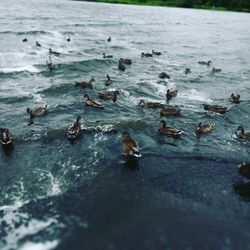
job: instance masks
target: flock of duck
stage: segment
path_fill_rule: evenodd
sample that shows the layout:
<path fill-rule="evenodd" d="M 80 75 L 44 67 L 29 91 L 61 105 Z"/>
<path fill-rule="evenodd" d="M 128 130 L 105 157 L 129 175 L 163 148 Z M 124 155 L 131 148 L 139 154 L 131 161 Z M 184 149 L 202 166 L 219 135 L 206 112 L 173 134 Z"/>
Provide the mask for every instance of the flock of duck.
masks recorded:
<path fill-rule="evenodd" d="M 137 143 L 127 131 L 122 133 L 123 154 L 127 160 L 132 160 L 141 156 L 140 150 Z M 145 100 L 141 99 L 137 105 L 144 108 L 159 109 L 159 113 L 161 117 L 177 116 L 181 114 L 181 110 L 178 108 L 163 104 L 159 102 L 146 102 Z M 172 138 L 179 138 L 183 132 L 176 128 L 168 126 L 165 120 L 160 120 L 160 126 L 158 129 L 159 134 Z M 81 118 L 79 115 L 75 122 L 69 126 L 65 134 L 70 141 L 75 140 L 81 136 L 81 124 L 80 122 Z M 14 141 L 10 128 L 0 128 L 0 142 L 4 148 L 14 145 Z M 42 116 L 47 114 L 47 104 L 43 107 L 40 107 L 33 110 L 27 107 L 27 112 L 33 124 L 33 118 Z M 99 98 L 103 100 L 109 100 L 116 102 L 120 93 L 117 89 L 116 91 L 107 91 L 99 93 Z M 229 109 L 225 106 L 219 105 L 212 105 L 204 104 L 204 110 L 222 114 L 226 113 Z M 204 123 L 200 122 L 195 131 L 200 134 L 211 132 L 214 128 L 214 123 Z M 85 105 L 95 108 L 103 108 L 103 105 L 98 101 L 91 98 L 88 94 L 84 94 L 84 101 Z M 235 135 L 238 139 L 250 142 L 250 132 L 245 132 L 243 127 L 239 126 L 235 132 Z M 239 174 L 249 179 L 250 179 L 250 163 L 244 163 L 244 162 L 239 165 Z M 118 70 L 122 71 L 126 71 L 126 65 L 132 65 L 132 59 L 120 58 L 118 62 Z M 75 81 L 75 86 L 82 88 L 93 88 L 94 78 L 93 78 L 88 81 Z M 56 67 L 52 62 L 51 55 L 58 56 L 61 54 L 49 48 L 49 61 L 45 61 L 50 72 Z M 177 89 L 172 90 L 167 88 L 166 95 L 166 104 L 169 104 L 172 98 L 176 97 L 178 93 Z M 161 56 L 161 52 L 157 52 L 152 49 L 152 53 L 141 53 L 141 57 L 146 57 Z M 234 104 L 240 104 L 240 95 L 235 95 L 232 93 L 229 100 Z M 163 72 L 159 74 L 159 79 L 170 79 L 170 75 L 165 72 Z M 108 74 L 107 79 L 104 85 L 108 86 L 112 84 L 112 79 Z M 210 66 L 212 62 L 210 61 L 199 61 L 198 64 L 203 65 Z M 221 71 L 221 69 L 212 67 L 212 73 L 216 73 Z M 113 55 L 107 55 L 103 52 L 103 58 L 113 58 Z M 191 69 L 187 67 L 183 73 L 187 74 L 191 73 Z M 106 42 L 111 42 L 113 38 L 109 37 Z M 36 46 L 41 47 L 40 43 L 36 40 Z M 23 42 L 28 42 L 27 38 L 23 38 Z M 67 42 L 71 41 L 70 37 L 68 37 Z"/>

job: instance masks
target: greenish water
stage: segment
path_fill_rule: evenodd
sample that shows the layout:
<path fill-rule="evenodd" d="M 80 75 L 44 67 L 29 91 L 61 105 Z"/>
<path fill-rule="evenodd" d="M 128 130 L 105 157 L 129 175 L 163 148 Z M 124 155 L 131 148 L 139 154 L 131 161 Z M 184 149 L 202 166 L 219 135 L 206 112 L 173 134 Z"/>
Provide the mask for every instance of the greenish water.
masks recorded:
<path fill-rule="evenodd" d="M 15 141 L 14 151 L 0 151 L 0 249 L 47 249 L 250 249 L 249 189 L 238 175 L 236 165 L 242 161 L 249 161 L 250 144 L 237 141 L 232 134 L 240 124 L 249 132 L 250 82 L 250 18 L 248 14 L 165 8 L 116 5 L 66 1 L 10 1 L 1 2 L 0 18 L 0 99 L 1 107 L 0 126 L 11 128 Z M 158 110 L 141 109 L 138 105 L 140 99 L 165 103 L 165 93 L 168 88 L 178 88 L 178 94 L 169 104 L 181 108 L 181 116 L 166 118 L 167 123 L 184 131 L 180 139 L 172 140 L 158 135 L 157 130 L 161 119 Z M 133 165 L 124 163 L 119 133 L 129 131 L 141 147 L 142 157 Z M 98 91 L 120 90 L 117 103 L 103 102 L 104 110 L 98 110 L 87 107 L 82 103 L 84 93 L 88 93 L 92 98 L 98 99 Z M 63 135 L 78 115 L 82 116 L 82 124 L 87 130 L 79 140 L 71 145 Z M 34 108 L 48 103 L 48 115 L 34 120 L 30 127 L 26 107 Z M 197 138 L 195 130 L 200 121 L 209 121 L 215 123 L 214 132 Z M 203 110 L 203 103 L 227 105 L 230 110 L 224 115 L 208 113 Z M 94 89 L 80 89 L 75 87 L 75 80 L 89 80 L 93 76 L 96 81 Z M 49 48 L 61 53 L 60 57 L 53 56 L 54 70 L 50 73 L 45 65 Z M 132 59 L 133 63 L 123 73 L 117 70 L 118 60 L 122 57 Z M 140 53 L 153 50 L 162 52 L 161 57 L 141 58 Z M 240 94 L 242 102 L 238 105 L 232 105 L 229 100 L 231 93 Z M 170 80 L 159 81 L 158 74 L 165 70 L 171 76 Z M 199 65 L 200 60 L 213 60 L 210 67 Z M 113 85 L 105 87 L 107 73 L 113 80 Z M 212 67 L 223 68 L 221 73 L 211 74 Z M 102 59 L 102 52 L 113 55 L 113 59 Z M 191 67 L 191 74 L 184 75 L 185 67 Z M 113 37 L 110 43 L 106 41 L 109 36 Z M 34 45 L 38 40 L 42 47 Z M 26 36 L 28 43 L 21 42 Z M 71 42 L 65 41 L 70 36 Z"/>

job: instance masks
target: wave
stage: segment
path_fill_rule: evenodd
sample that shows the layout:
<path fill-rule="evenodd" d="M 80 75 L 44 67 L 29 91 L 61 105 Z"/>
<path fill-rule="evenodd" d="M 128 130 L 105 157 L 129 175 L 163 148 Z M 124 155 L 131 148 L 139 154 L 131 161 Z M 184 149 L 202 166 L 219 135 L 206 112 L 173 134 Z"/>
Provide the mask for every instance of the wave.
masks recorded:
<path fill-rule="evenodd" d="M 17 32 L 11 31 L 4 31 L 0 32 L 0 35 L 8 34 L 12 34 L 20 36 L 29 35 L 42 35 L 51 34 L 50 32 L 42 31 L 44 30 L 41 30 L 37 31 L 21 31 Z"/>
<path fill-rule="evenodd" d="M 3 73 L 1 74 L 5 73 L 9 74 L 10 73 L 23 72 L 38 73 L 39 71 L 39 69 L 33 65 L 24 65 L 26 66 L 21 66 L 9 68 L 0 68 L 0 74 Z"/>

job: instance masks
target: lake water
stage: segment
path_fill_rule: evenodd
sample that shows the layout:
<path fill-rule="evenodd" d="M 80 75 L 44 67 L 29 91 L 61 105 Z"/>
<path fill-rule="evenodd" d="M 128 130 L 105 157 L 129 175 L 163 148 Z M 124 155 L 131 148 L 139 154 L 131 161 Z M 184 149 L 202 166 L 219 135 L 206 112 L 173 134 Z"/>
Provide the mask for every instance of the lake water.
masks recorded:
<path fill-rule="evenodd" d="M 243 179 L 238 175 L 236 167 L 240 161 L 249 161 L 250 144 L 237 141 L 232 135 L 240 124 L 249 132 L 250 100 L 250 15 L 241 13 L 106 4 L 71 1 L 23 0 L 0 1 L 0 99 L 1 107 L 0 126 L 11 128 L 15 141 L 14 151 L 0 150 L 0 250 L 19 249 L 24 250 L 73 249 L 147 250 L 164 249 L 250 249 L 250 192 Z M 180 139 L 171 139 L 159 136 L 157 131 L 161 118 L 158 110 L 144 109 L 137 106 L 140 99 L 165 103 L 165 95 L 168 88 L 178 88 L 178 94 L 169 104 L 181 108 L 181 116 L 164 118 L 168 124 L 184 131 Z M 124 131 L 129 131 L 141 147 L 142 157 L 136 163 L 125 163 L 122 154 L 122 145 L 120 135 Z M 88 93 L 93 99 L 98 99 L 98 93 L 105 90 L 119 90 L 118 102 L 103 101 L 104 110 L 87 107 L 82 103 L 84 93 Z M 88 130 L 72 145 L 63 135 L 78 115 L 82 116 L 82 126 Z M 33 108 L 48 104 L 48 115 L 35 119 L 31 126 L 25 108 Z M 230 111 L 223 115 L 204 112 L 203 103 L 227 105 Z M 195 129 L 200 121 L 215 123 L 214 131 L 198 138 Z M 96 81 L 94 89 L 79 89 L 73 83 L 78 80 L 89 80 L 93 76 Z M 50 73 L 46 66 L 49 48 L 60 53 L 59 57 L 51 56 L 56 68 Z M 122 73 L 116 68 L 120 57 L 132 59 L 132 64 Z M 141 52 L 150 52 L 153 50 L 162 52 L 161 56 L 150 58 L 141 58 Z M 232 105 L 229 100 L 231 93 L 241 94 L 240 105 Z M 170 76 L 169 80 L 159 82 L 158 74 L 165 70 Z M 105 83 L 107 73 L 112 77 L 113 84 L 106 88 Z M 212 60 L 211 67 L 198 64 L 199 60 Z M 102 52 L 113 55 L 113 59 L 102 59 Z M 212 67 L 223 68 L 221 73 L 212 74 Z M 183 74 L 186 67 L 191 67 L 191 74 Z M 113 41 L 106 42 L 110 35 Z M 37 40 L 42 47 L 35 46 Z M 70 35 L 71 41 L 66 40 Z M 22 42 L 25 37 L 28 41 Z"/>

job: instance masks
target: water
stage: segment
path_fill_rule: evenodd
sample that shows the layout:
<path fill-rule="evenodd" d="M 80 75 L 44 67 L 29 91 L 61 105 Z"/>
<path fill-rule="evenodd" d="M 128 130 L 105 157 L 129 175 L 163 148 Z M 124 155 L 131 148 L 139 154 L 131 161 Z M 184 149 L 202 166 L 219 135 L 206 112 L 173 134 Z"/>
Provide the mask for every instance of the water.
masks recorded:
<path fill-rule="evenodd" d="M 15 140 L 15 149 L 10 152 L 0 151 L 0 250 L 19 249 L 23 250 L 76 249 L 250 249 L 250 225 L 249 190 L 242 188 L 243 179 L 237 175 L 236 165 L 242 161 L 249 161 L 249 144 L 235 140 L 233 134 L 239 124 L 249 130 L 250 100 L 250 14 L 167 8 L 116 5 L 66 1 L 12 1 L 2 1 L 0 11 L 0 79 L 1 127 L 11 127 Z M 171 105 L 178 105 L 182 111 L 181 117 L 167 118 L 167 123 L 185 131 L 180 140 L 172 140 L 160 137 L 157 132 L 160 119 L 158 110 L 148 110 L 137 107 L 140 98 L 164 102 L 166 89 L 170 87 L 179 89 L 178 96 L 171 101 Z M 139 143 L 143 156 L 132 168 L 123 162 L 120 132 L 128 130 Z M 84 92 L 97 99 L 97 93 L 107 89 L 121 91 L 117 103 L 104 102 L 104 110 L 96 110 L 84 106 L 82 102 Z M 64 137 L 65 130 L 75 119 L 80 114 L 84 125 L 89 131 L 72 145 Z M 34 124 L 30 126 L 26 111 L 27 106 L 33 108 L 48 103 L 48 115 L 34 120 Z M 210 121 L 215 123 L 215 129 L 211 134 L 197 138 L 195 129 L 200 121 Z M 205 113 L 202 103 L 227 105 L 231 109 L 224 115 Z M 60 57 L 51 57 L 57 68 L 50 73 L 45 64 L 49 48 L 61 53 Z M 95 89 L 79 89 L 74 86 L 75 80 L 89 80 L 93 76 L 96 80 Z M 133 62 L 123 73 L 116 70 L 119 57 L 131 58 Z M 140 58 L 141 53 L 153 50 L 162 52 L 162 57 Z M 229 97 L 233 92 L 241 95 L 241 104 L 236 106 L 229 103 Z M 159 82 L 158 73 L 165 71 L 171 76 L 170 80 Z M 108 73 L 115 82 L 108 89 L 104 84 Z M 198 65 L 198 60 L 212 60 L 212 67 Z M 213 66 L 222 68 L 222 72 L 214 75 L 210 72 Z M 102 59 L 102 52 L 115 55 L 113 59 Z M 184 75 L 185 67 L 191 67 L 192 74 Z M 36 41 L 42 44 L 40 48 L 35 46 Z M 105 41 L 112 35 L 112 43 Z M 70 36 L 71 42 L 65 41 Z M 27 43 L 21 41 L 26 37 Z"/>

